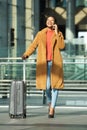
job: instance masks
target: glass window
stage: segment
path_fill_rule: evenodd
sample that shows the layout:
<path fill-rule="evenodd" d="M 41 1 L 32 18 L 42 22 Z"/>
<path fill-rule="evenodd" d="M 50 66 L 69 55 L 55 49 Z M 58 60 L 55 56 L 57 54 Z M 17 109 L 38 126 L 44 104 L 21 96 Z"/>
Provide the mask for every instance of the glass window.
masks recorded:
<path fill-rule="evenodd" d="M 87 7 L 87 0 L 76 0 L 76 6 L 78 7 L 79 6 L 83 6 Z"/>

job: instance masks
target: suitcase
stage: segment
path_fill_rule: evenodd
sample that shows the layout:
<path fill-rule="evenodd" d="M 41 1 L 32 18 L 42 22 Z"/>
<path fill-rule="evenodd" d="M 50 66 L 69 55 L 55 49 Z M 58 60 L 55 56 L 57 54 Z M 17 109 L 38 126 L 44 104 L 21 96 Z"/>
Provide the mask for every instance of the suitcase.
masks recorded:
<path fill-rule="evenodd" d="M 9 110 L 9 114 L 10 118 L 18 118 L 16 117 L 26 118 L 26 87 L 24 81 L 12 81 L 10 91 L 10 95 Z"/>

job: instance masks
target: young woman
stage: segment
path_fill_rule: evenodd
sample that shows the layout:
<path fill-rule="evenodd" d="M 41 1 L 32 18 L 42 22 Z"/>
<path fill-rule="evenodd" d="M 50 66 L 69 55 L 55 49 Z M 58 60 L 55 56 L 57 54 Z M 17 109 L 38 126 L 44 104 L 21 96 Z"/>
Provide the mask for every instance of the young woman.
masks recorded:
<path fill-rule="evenodd" d="M 23 55 L 22 58 L 22 59 L 26 59 L 27 58 L 34 52 L 36 48 L 38 48 L 37 55 L 36 75 L 36 88 L 42 90 L 46 90 L 47 101 L 49 108 L 48 117 L 50 118 L 54 118 L 54 115 L 56 103 L 58 95 L 58 91 L 59 89 L 63 89 L 64 85 L 63 74 L 62 57 L 60 51 L 62 48 L 63 50 L 65 46 L 64 42 L 64 38 L 62 32 L 60 32 L 56 23 L 55 22 L 55 18 L 53 16 L 49 16 L 46 21 L 46 25 L 47 27 L 38 32 L 35 38 Z"/>

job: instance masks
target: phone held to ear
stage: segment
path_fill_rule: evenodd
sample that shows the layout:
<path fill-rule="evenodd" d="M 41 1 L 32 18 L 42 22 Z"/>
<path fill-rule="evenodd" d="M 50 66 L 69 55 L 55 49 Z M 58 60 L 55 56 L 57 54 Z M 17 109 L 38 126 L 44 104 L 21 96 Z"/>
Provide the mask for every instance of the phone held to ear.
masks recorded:
<path fill-rule="evenodd" d="M 55 30 L 55 25 L 53 25 L 52 29 Z"/>

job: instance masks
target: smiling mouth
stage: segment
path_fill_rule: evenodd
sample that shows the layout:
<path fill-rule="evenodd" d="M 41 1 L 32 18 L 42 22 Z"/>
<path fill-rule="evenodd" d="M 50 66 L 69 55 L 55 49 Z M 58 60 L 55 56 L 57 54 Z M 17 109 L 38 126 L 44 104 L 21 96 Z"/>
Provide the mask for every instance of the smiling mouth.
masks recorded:
<path fill-rule="evenodd" d="M 52 24 L 47 24 L 48 26 L 52 26 Z"/>

